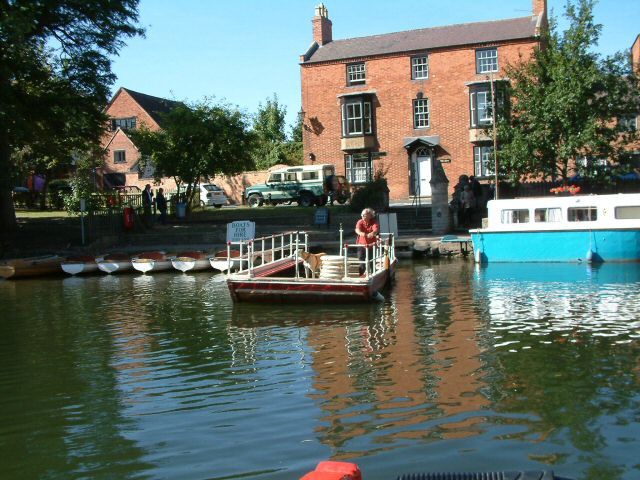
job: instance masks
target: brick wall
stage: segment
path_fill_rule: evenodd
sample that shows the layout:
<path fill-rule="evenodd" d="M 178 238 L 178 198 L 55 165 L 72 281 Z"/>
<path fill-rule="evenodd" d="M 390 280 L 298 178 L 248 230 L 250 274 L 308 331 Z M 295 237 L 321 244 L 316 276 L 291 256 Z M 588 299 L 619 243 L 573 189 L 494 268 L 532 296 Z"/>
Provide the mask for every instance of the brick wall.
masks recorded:
<path fill-rule="evenodd" d="M 429 78 L 425 80 L 411 80 L 410 55 L 406 54 L 360 59 L 350 59 L 349 62 L 361 60 L 366 62 L 366 84 L 347 88 L 345 77 L 346 62 L 301 65 L 302 106 L 305 113 L 305 126 L 303 133 L 305 163 L 310 163 L 309 154 L 314 153 L 316 163 L 334 163 L 338 173 L 345 174 L 344 153 L 341 149 L 341 111 L 339 94 L 375 90 L 375 133 L 378 144 L 376 150 L 387 152 L 387 156 L 374 161 L 374 169 L 385 169 L 392 199 L 408 198 L 410 178 L 408 154 L 402 143 L 405 137 L 440 135 L 440 146 L 436 151 L 436 158 L 449 158 L 451 162 L 443 165 L 452 189 L 461 174 L 474 174 L 473 145 L 470 139 L 469 82 L 487 81 L 487 75 L 476 75 L 474 46 L 462 48 L 441 49 L 429 52 Z M 537 41 L 523 41 L 497 44 L 499 65 L 502 70 L 507 64 L 528 59 Z M 430 117 L 430 129 L 413 129 L 413 102 L 419 92 L 429 99 Z M 500 71 L 495 78 L 505 75 Z"/>
<path fill-rule="evenodd" d="M 130 172 L 139 160 L 140 155 L 138 150 L 123 130 L 114 132 L 109 130 L 103 139 L 104 153 L 104 167 L 97 172 L 99 184 L 104 187 L 103 175 L 110 173 L 121 173 L 126 175 L 126 185 L 136 185 L 143 188 L 146 183 L 153 183 L 151 179 L 139 178 L 138 172 Z M 126 90 L 119 90 L 112 102 L 107 108 L 106 113 L 110 118 L 122 118 L 135 117 L 137 127 L 143 125 L 152 130 L 159 130 L 158 124 L 129 94 Z M 116 151 L 124 151 L 126 163 L 115 163 L 114 156 Z M 170 189 L 175 188 L 175 182 L 171 179 L 165 179 L 158 186 Z"/>

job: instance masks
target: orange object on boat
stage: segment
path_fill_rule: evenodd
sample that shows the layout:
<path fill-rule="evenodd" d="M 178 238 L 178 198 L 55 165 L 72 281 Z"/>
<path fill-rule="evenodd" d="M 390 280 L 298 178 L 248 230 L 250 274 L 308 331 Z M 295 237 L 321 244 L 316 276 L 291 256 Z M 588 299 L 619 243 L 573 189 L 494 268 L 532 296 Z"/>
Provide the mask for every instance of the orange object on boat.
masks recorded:
<path fill-rule="evenodd" d="M 361 473 L 357 465 L 353 463 L 329 461 L 323 461 L 318 464 L 315 470 L 304 475 L 300 480 L 362 480 Z"/>

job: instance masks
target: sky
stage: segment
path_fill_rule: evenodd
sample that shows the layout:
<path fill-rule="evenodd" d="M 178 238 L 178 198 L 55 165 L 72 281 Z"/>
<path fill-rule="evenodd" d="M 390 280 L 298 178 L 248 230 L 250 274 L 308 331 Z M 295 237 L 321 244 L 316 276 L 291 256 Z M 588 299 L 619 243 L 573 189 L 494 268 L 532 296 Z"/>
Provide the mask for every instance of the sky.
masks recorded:
<path fill-rule="evenodd" d="M 164 98 L 193 102 L 206 98 L 232 105 L 249 114 L 254 114 L 260 105 L 277 94 L 279 103 L 287 109 L 287 125 L 293 124 L 300 109 L 300 77 L 299 56 L 304 53 L 312 42 L 312 19 L 318 0 L 140 0 L 139 23 L 147 31 L 144 38 L 129 39 L 112 66 L 117 77 L 113 93 L 120 87 Z M 532 0 L 323 0 L 332 22 L 334 40 L 438 26 L 527 16 L 532 14 Z M 602 25 L 600 41 L 596 51 L 604 56 L 629 49 L 640 32 L 640 0 L 598 0 L 594 10 L 595 21 Z M 566 28 L 563 15 L 567 0 L 547 0 L 549 10 L 559 21 L 560 30 Z"/>

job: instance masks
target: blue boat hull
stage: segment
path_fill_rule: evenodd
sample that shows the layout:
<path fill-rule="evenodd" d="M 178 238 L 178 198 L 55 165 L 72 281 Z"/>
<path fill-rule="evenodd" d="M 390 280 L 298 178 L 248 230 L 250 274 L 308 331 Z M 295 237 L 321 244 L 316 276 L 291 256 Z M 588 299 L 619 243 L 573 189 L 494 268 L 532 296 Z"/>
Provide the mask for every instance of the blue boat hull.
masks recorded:
<path fill-rule="evenodd" d="M 599 230 L 526 231 L 510 232 L 470 231 L 476 260 L 481 263 L 497 262 L 640 262 L 640 230 L 603 229 Z"/>

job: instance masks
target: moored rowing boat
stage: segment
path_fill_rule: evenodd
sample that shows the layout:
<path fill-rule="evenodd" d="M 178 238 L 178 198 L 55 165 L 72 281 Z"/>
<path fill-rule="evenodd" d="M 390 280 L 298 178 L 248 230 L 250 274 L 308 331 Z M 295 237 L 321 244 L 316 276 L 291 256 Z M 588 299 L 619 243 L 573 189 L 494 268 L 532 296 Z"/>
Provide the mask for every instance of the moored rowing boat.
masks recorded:
<path fill-rule="evenodd" d="M 60 266 L 65 273 L 73 275 L 93 273 L 98 271 L 97 261 L 102 260 L 102 257 L 97 258 L 87 255 L 76 255 L 74 256 L 70 256 L 60 262 Z"/>
<path fill-rule="evenodd" d="M 200 251 L 179 252 L 171 261 L 174 268 L 182 272 L 203 270 L 211 268 L 210 260 L 204 252 Z"/>
<path fill-rule="evenodd" d="M 7 279 L 22 278 L 36 276 L 48 275 L 60 272 L 60 265 L 61 257 L 54 255 L 33 257 L 13 259 L 7 260 L 0 263 L 0 277 Z"/>
<path fill-rule="evenodd" d="M 163 252 L 144 252 L 132 258 L 131 263 L 134 269 L 142 273 L 155 272 L 167 270 L 173 268 L 172 261 L 173 256 L 170 256 Z"/>
<path fill-rule="evenodd" d="M 132 267 L 130 255 L 122 253 L 116 253 L 114 254 L 109 254 L 103 257 L 102 261 L 97 261 L 98 268 L 103 272 L 110 274 L 113 273 L 120 273 L 130 271 L 134 268 Z"/>
<path fill-rule="evenodd" d="M 211 267 L 221 272 L 234 271 L 239 270 L 241 262 L 240 252 L 236 250 L 222 250 L 215 253 L 214 256 L 209 259 Z"/>

